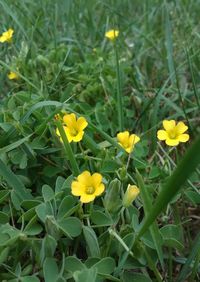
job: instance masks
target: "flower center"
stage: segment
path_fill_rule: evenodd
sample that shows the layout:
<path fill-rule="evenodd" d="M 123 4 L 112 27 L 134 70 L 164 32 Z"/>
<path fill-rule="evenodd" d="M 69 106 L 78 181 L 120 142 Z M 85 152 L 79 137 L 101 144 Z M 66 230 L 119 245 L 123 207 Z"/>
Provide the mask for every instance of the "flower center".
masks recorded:
<path fill-rule="evenodd" d="M 78 130 L 74 129 L 76 128 L 71 128 L 71 130 L 70 131 L 72 136 L 76 136 L 78 134 Z"/>
<path fill-rule="evenodd" d="M 90 195 L 94 193 L 95 192 L 95 188 L 93 186 L 90 186 L 86 187 L 86 191 L 85 189 L 86 194 L 89 194 Z"/>
<path fill-rule="evenodd" d="M 169 133 L 170 140 L 171 139 L 176 139 L 177 138 L 177 134 L 176 130 L 171 130 Z"/>

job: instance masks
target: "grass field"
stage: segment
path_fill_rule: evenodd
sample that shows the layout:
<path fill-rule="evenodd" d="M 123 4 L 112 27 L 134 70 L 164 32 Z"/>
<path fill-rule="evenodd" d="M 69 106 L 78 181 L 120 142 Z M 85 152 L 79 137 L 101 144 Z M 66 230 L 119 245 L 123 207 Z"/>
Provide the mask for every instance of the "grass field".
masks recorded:
<path fill-rule="evenodd" d="M 25 282 L 56 282 L 73 281 L 103 282 L 110 281 L 135 282 L 165 281 L 169 282 L 200 281 L 200 92 L 199 88 L 200 64 L 200 27 L 199 23 L 200 1 L 116 0 L 35 0 L 0 0 L 0 155 L 0 281 Z"/>

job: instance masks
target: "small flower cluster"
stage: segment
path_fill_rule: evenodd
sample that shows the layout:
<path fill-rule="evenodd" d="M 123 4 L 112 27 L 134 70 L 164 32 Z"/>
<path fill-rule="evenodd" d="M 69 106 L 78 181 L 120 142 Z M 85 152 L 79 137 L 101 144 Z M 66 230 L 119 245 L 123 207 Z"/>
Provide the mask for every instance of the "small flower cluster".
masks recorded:
<path fill-rule="evenodd" d="M 95 197 L 100 195 L 105 191 L 105 186 L 102 181 L 103 177 L 100 173 L 94 173 L 92 174 L 87 170 L 78 175 L 77 179 L 73 181 L 71 187 L 73 196 L 79 196 L 82 203 L 87 203 L 93 201 Z M 187 142 L 189 139 L 189 135 L 184 133 L 189 129 L 183 122 L 178 122 L 178 124 L 173 120 L 164 120 L 163 123 L 164 130 L 158 130 L 157 134 L 158 140 L 164 140 L 168 146 L 177 146 L 181 142 Z M 74 142 L 78 142 L 82 140 L 84 135 L 84 131 L 88 124 L 87 120 L 83 117 L 76 118 L 76 114 L 72 113 L 70 114 L 64 114 L 63 118 L 59 115 L 56 115 L 54 119 L 62 121 L 65 134 L 69 143 Z M 127 131 L 119 132 L 117 135 L 118 144 L 130 155 L 134 149 L 135 145 L 140 141 L 140 137 L 135 134 L 131 134 Z M 140 191 L 138 187 L 134 185 L 129 185 L 123 199 L 123 203 L 124 207 L 128 207 L 132 202 L 138 195 Z M 56 133 L 59 137 L 61 142 L 63 142 L 62 138 L 58 129 L 56 129 Z"/>
<path fill-rule="evenodd" d="M 12 41 L 13 36 L 14 32 L 15 31 L 11 28 L 10 27 L 7 31 L 3 32 L 1 36 L 0 37 L 0 43 L 11 43 Z M 19 75 L 15 72 L 14 71 L 10 71 L 8 74 L 8 78 L 11 80 L 15 80 L 19 79 Z"/>
<path fill-rule="evenodd" d="M 7 31 L 3 32 L 1 36 L 0 37 L 0 42 L 2 43 L 6 42 L 11 43 L 12 41 L 12 39 L 14 31 L 13 29 L 9 28 Z"/>

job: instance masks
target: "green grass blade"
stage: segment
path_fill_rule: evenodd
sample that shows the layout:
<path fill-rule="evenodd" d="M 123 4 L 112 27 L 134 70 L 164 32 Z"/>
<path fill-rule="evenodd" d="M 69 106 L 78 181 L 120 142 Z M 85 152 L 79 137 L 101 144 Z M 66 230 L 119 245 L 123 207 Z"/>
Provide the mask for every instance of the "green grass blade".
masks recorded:
<path fill-rule="evenodd" d="M 30 135 L 23 138 L 15 142 L 13 142 L 13 143 L 6 146 L 2 148 L 0 148 L 0 154 L 2 154 L 10 151 L 18 147 L 24 143 L 25 142 L 29 140 L 29 139 L 32 135 L 31 133 Z"/>
<path fill-rule="evenodd" d="M 73 152 L 70 144 L 69 143 L 66 135 L 61 122 L 59 120 L 55 122 L 59 131 L 61 137 L 63 141 L 63 143 L 66 153 L 67 156 L 71 165 L 71 170 L 74 176 L 78 176 L 79 172 L 80 173 L 78 165 L 76 161 L 75 156 Z"/>
<path fill-rule="evenodd" d="M 147 230 L 157 217 L 170 202 L 177 193 L 188 178 L 200 163 L 200 149 L 199 151 L 200 143 L 200 134 L 197 139 L 188 150 L 172 175 L 164 186 L 162 190 L 158 196 L 153 207 L 153 208 L 147 217 L 144 221 L 141 226 L 141 228 L 137 236 L 138 240 Z"/>
<path fill-rule="evenodd" d="M 168 67 L 170 75 L 170 78 L 173 85 L 174 79 L 175 69 L 174 65 L 173 54 L 173 45 L 172 30 L 171 23 L 168 10 L 168 5 L 166 2 L 164 6 L 165 10 L 165 33 L 166 45 L 167 55 Z"/>
<path fill-rule="evenodd" d="M 177 279 L 176 282 L 182 282 L 186 281 L 186 277 L 187 279 L 189 272 L 190 274 L 190 269 L 192 261 L 193 261 L 198 254 L 198 253 L 200 249 L 200 233 L 199 233 L 196 238 L 194 242 L 193 246 L 189 255 L 186 262 L 181 270 Z"/>
<path fill-rule="evenodd" d="M 32 197 L 30 193 L 26 188 L 19 178 L 4 164 L 2 160 L 0 160 L 0 176 L 4 177 L 3 178 L 8 184 L 16 193 L 21 200 L 25 200 L 33 198 Z"/>
<path fill-rule="evenodd" d="M 140 188 L 145 214 L 147 216 L 152 208 L 151 198 L 142 178 L 142 177 L 137 170 L 136 173 L 136 178 L 138 183 L 138 187 Z M 163 268 L 164 266 L 163 253 L 161 245 L 162 245 L 162 239 L 158 226 L 156 222 L 154 222 L 150 227 L 150 232 L 153 239 L 160 262 L 162 266 Z"/>

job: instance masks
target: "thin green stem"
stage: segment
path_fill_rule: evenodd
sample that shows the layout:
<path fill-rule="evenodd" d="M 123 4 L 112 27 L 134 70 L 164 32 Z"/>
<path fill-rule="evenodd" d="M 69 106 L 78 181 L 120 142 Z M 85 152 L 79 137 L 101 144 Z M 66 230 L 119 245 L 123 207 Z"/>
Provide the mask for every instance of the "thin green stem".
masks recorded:
<path fill-rule="evenodd" d="M 61 137 L 63 141 L 63 143 L 65 150 L 67 156 L 71 165 L 71 170 L 74 176 L 76 176 L 80 173 L 77 162 L 76 161 L 74 154 L 70 145 L 67 138 L 61 122 L 58 120 L 55 122 L 58 129 Z"/>
<path fill-rule="evenodd" d="M 115 55 L 116 61 L 116 67 L 117 85 L 117 104 L 118 122 L 120 131 L 123 131 L 124 127 L 123 110 L 123 100 L 122 96 L 121 81 L 120 72 L 119 59 L 117 45 L 115 41 L 114 42 Z"/>
<path fill-rule="evenodd" d="M 162 277 L 158 270 L 157 270 L 156 266 L 151 258 L 151 257 L 148 253 L 145 247 L 143 247 L 144 252 L 147 259 L 148 264 L 151 270 L 153 271 L 156 278 L 156 281 L 161 282 L 162 282 Z"/>
<path fill-rule="evenodd" d="M 169 250 L 169 254 L 168 269 L 168 281 L 170 282 L 174 281 L 172 279 L 172 249 L 170 246 L 168 250 Z"/>

